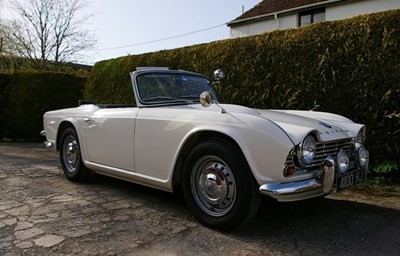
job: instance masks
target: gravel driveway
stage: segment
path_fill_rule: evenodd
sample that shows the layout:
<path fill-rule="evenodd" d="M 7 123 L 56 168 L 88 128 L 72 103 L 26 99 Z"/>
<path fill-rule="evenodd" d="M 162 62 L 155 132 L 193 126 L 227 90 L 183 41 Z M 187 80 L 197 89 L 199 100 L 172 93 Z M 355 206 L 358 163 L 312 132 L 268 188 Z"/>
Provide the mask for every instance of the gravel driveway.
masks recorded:
<path fill-rule="evenodd" d="M 277 203 L 266 198 L 255 220 L 243 229 L 230 233 L 224 233 L 209 229 L 201 225 L 193 218 L 179 195 L 175 195 L 114 179 L 96 175 L 87 184 L 73 183 L 66 180 L 59 166 L 58 157 L 53 151 L 44 148 L 39 144 L 18 144 L 0 143 L 0 255 L 211 255 L 398 255 L 400 251 L 400 197 L 395 195 L 383 195 L 369 194 L 350 190 L 321 199 L 292 203 Z"/>

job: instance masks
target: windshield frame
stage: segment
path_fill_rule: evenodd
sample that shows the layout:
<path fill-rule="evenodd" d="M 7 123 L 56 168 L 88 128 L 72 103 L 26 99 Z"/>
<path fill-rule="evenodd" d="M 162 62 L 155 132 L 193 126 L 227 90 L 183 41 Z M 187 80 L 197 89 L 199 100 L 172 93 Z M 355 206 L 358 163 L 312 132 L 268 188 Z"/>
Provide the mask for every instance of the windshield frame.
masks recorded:
<path fill-rule="evenodd" d="M 199 104 L 199 95 L 182 95 L 178 97 L 171 97 L 167 94 L 162 95 L 160 94 L 147 94 L 146 96 L 141 87 L 144 80 L 140 82 L 140 79 L 147 76 L 151 78 L 155 78 L 160 77 L 160 79 L 164 76 L 169 78 L 173 77 L 184 78 L 182 77 L 188 78 L 199 79 L 199 81 L 204 79 L 205 84 L 202 86 L 208 87 L 206 91 L 210 91 L 213 96 L 213 99 L 218 103 L 218 95 L 214 87 L 212 82 L 206 77 L 200 74 L 186 71 L 176 70 L 148 70 L 143 70 L 131 72 L 131 78 L 133 86 L 135 97 L 136 103 L 138 107 L 154 107 L 163 106 L 180 105 Z M 166 86 L 173 85 L 169 89 L 176 89 L 177 83 L 171 84 Z M 145 98 L 151 96 L 151 99 L 144 100 Z M 200 94 L 204 91 L 199 91 L 198 94 Z M 153 90 L 158 90 L 155 86 Z"/>

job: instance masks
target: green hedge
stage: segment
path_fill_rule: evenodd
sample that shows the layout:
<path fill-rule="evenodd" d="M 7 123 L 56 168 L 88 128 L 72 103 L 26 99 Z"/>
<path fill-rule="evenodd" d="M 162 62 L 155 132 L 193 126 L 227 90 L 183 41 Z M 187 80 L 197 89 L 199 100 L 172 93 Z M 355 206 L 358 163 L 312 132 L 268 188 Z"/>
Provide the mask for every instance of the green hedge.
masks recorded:
<path fill-rule="evenodd" d="M 75 74 L 56 72 L 23 72 L 10 75 L 0 74 L 1 91 L 0 96 L 1 100 L 0 109 L 0 118 L 1 122 L 0 127 L 0 138 L 21 139 L 31 139 L 35 140 L 39 138 L 39 134 L 43 127 L 42 115 L 47 111 L 62 108 L 77 106 L 78 100 L 82 98 L 82 94 L 86 78 Z"/>
<path fill-rule="evenodd" d="M 7 100 L 9 92 L 9 86 L 11 79 L 11 75 L 7 74 L 0 74 L 0 139 L 1 139 L 3 134 L 5 134 L 7 129 L 6 124 L 8 121 L 4 118 L 6 118 L 4 114 L 7 103 Z"/>
<path fill-rule="evenodd" d="M 211 76 L 213 70 L 221 68 L 226 71 L 227 77 L 218 88 L 225 102 L 239 104 L 259 108 L 311 109 L 315 99 L 320 106 L 320 110 L 337 113 L 367 125 L 367 146 L 371 152 L 371 162 L 389 160 L 399 162 L 400 148 L 400 119 L 398 115 L 400 108 L 400 10 L 360 16 L 347 20 L 321 23 L 303 28 L 271 32 L 251 37 L 225 40 L 217 42 L 172 50 L 120 58 L 96 63 L 90 75 L 89 81 L 85 89 L 85 97 L 103 103 L 132 103 L 134 99 L 129 74 L 138 66 L 165 66 L 175 69 L 184 69 L 201 73 Z"/>
<path fill-rule="evenodd" d="M 41 71 L 73 73 L 79 74 L 86 77 L 93 66 L 88 65 L 72 63 L 64 62 L 56 62 L 44 61 L 26 58 L 19 57 L 8 55 L 0 55 L 0 74 L 11 74 L 15 72 L 22 72 Z"/>

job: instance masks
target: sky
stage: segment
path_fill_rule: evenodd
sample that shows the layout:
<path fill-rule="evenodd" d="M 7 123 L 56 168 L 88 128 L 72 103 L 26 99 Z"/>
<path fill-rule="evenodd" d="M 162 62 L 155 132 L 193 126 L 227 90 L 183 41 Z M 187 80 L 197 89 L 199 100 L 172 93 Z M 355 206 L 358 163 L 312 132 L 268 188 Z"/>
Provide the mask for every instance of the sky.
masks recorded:
<path fill-rule="evenodd" d="M 147 0 L 92 0 L 84 11 L 94 15 L 87 22 L 86 27 L 90 29 L 97 38 L 96 49 L 84 53 L 89 56 L 84 62 L 88 64 L 93 64 L 98 61 L 124 56 L 177 48 L 215 41 L 230 38 L 229 29 L 225 24 L 242 14 L 242 5 L 245 12 L 254 6 L 262 0 Z"/>

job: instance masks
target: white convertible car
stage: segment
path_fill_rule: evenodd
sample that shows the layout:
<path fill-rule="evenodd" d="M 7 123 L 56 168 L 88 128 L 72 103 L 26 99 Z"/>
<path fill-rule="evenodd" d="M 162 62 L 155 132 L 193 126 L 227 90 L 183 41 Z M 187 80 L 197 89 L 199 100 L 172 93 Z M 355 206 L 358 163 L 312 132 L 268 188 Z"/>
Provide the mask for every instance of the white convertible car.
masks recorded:
<path fill-rule="evenodd" d="M 131 76 L 137 105 L 97 105 L 89 101 L 80 102 L 80 107 L 46 112 L 44 116 L 44 130 L 41 135 L 46 136 L 45 144 L 59 150 L 62 169 L 68 179 L 74 181 L 84 181 L 93 172 L 118 178 L 171 192 L 181 189 L 189 209 L 200 222 L 207 226 L 224 230 L 237 228 L 249 222 L 257 212 L 261 195 L 270 196 L 280 201 L 293 201 L 322 196 L 351 187 L 365 180 L 367 175 L 369 154 L 363 145 L 365 138 L 365 126 L 335 114 L 311 111 L 267 110 L 253 109 L 237 105 L 219 103 L 213 83 L 200 74 L 184 71 L 169 70 L 165 68 L 138 68 Z M 215 73 L 217 80 L 223 77 L 220 70 Z"/>

